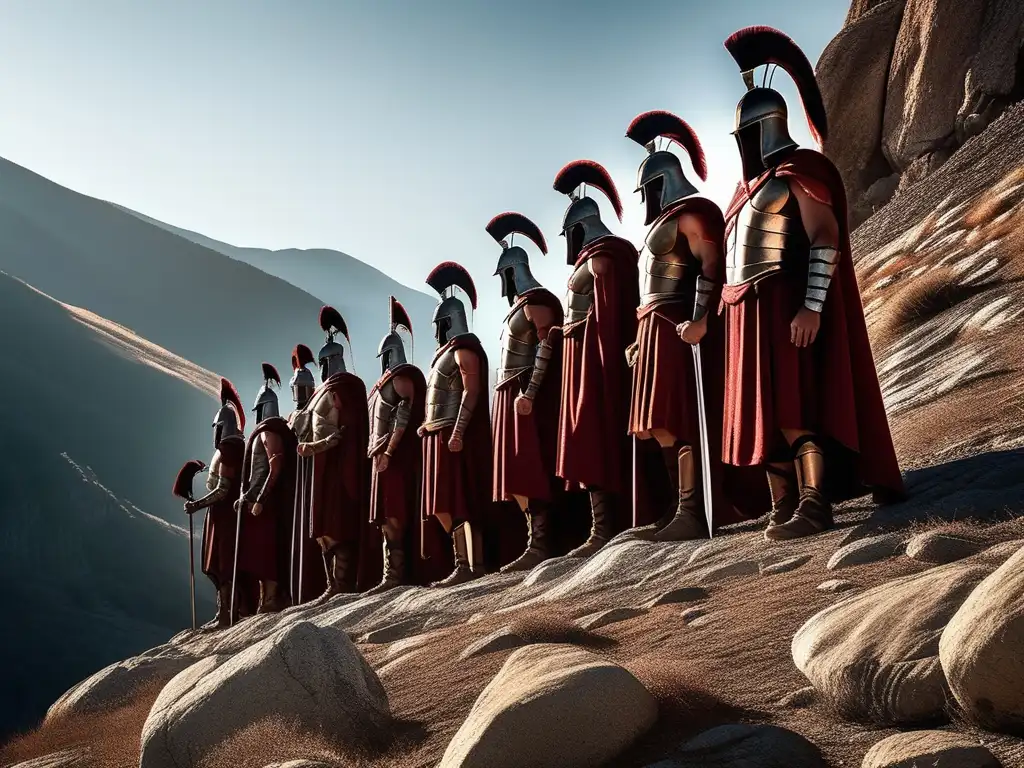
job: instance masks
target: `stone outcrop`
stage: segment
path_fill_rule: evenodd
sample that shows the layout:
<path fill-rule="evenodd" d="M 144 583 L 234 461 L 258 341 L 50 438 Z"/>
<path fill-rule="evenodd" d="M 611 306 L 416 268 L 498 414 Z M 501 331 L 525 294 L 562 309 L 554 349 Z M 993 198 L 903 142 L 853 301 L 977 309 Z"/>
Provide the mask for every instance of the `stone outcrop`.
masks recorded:
<path fill-rule="evenodd" d="M 915 768 L 922 765 L 931 768 L 1001 768 L 1001 764 L 987 748 L 960 735 L 941 731 L 917 731 L 895 734 L 875 744 L 864 758 L 862 768 Z"/>

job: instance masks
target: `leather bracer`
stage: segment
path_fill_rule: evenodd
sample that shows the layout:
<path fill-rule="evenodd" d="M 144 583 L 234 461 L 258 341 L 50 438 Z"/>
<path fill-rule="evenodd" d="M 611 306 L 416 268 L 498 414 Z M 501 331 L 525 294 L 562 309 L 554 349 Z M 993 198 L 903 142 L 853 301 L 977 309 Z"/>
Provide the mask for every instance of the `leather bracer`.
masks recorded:
<path fill-rule="evenodd" d="M 306 443 L 313 455 L 321 453 L 335 446 L 340 442 L 344 425 L 338 427 L 336 432 L 330 434 L 323 438 Z"/>
<path fill-rule="evenodd" d="M 458 417 L 453 429 L 452 438 L 462 439 L 467 428 L 470 420 L 473 414 L 473 410 L 466 402 L 466 397 L 464 394 L 460 407 Z"/>
<path fill-rule="evenodd" d="M 404 399 L 399 402 L 396 412 L 394 428 L 391 434 L 389 442 L 384 453 L 389 457 L 393 455 L 408 425 L 411 414 L 411 404 L 408 399 Z"/>
<path fill-rule="evenodd" d="M 553 348 L 547 337 L 538 344 L 538 345 L 531 377 L 527 387 L 524 393 L 524 397 L 531 401 L 534 400 L 546 375 L 551 360 L 553 355 Z"/>
<path fill-rule="evenodd" d="M 693 315 L 693 321 L 696 322 L 700 320 L 708 313 L 714 291 L 717 286 L 715 282 L 707 278 L 702 274 L 698 274 L 696 282 L 695 303 Z"/>
<path fill-rule="evenodd" d="M 220 501 L 227 496 L 230 484 L 230 480 L 222 475 L 215 475 L 211 473 L 208 478 L 207 482 L 207 486 L 214 486 L 208 494 L 193 502 L 194 511 L 205 509 Z"/>
<path fill-rule="evenodd" d="M 809 310 L 820 313 L 823 309 L 826 296 L 839 260 L 839 253 L 837 249 L 831 246 L 819 246 L 810 248 L 807 286 L 804 306 Z"/>

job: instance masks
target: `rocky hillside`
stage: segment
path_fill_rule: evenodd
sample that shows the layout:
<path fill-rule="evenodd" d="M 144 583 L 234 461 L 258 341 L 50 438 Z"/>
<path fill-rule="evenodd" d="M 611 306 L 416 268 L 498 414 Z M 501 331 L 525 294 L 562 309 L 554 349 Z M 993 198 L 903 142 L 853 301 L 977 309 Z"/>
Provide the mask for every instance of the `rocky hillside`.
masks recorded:
<path fill-rule="evenodd" d="M 93 313 L 61 303 L 0 272 L 0 398 L 8 407 L 0 428 L 0 579 L 4 585 L 5 629 L 0 634 L 0 654 L 9 661 L 0 671 L 0 736 L 34 724 L 58 694 L 72 682 L 113 661 L 142 650 L 189 623 L 187 520 L 168 492 L 175 471 L 196 446 L 196 425 L 207 424 L 215 407 L 217 377 Z M 202 576 L 197 580 L 200 615 L 205 618 L 212 610 L 211 592 Z M 210 452 L 208 430 L 202 457 Z"/>
<path fill-rule="evenodd" d="M 1024 98 L 1024 57 L 1020 54 L 1024 35 L 1024 4 L 1014 0 L 854 0 L 843 29 L 823 53 L 816 67 L 829 115 L 830 135 L 825 150 L 843 172 L 851 202 L 851 216 L 856 225 L 888 202 L 896 192 L 936 171 L 971 137 L 979 134 L 1012 104 Z"/>

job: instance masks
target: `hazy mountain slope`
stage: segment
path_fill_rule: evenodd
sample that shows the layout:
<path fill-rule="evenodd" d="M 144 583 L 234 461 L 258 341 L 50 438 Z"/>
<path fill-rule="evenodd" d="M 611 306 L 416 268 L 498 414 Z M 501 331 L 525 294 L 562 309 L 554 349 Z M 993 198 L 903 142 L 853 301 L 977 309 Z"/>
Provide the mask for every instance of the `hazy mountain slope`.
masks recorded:
<path fill-rule="evenodd" d="M 145 221 L 200 245 L 274 275 L 338 308 L 349 321 L 354 335 L 364 326 L 376 328 L 387 322 L 387 304 L 381 302 L 380 296 L 395 295 L 408 309 L 420 342 L 416 347 L 416 360 L 423 366 L 429 365 L 433 352 L 431 317 L 436 303 L 436 297 L 405 286 L 373 267 L 345 253 L 327 249 L 294 249 L 274 250 L 234 246 L 157 220 L 121 206 L 117 207 Z M 359 362 L 367 355 L 360 339 L 354 340 Z M 415 275 L 415 281 L 420 283 L 427 275 Z"/>
<path fill-rule="evenodd" d="M 211 395 L 217 377 L 90 313 L 66 306 L 0 273 L 0 399 L 8 408 L 0 427 L 0 577 L 4 586 L 4 629 L 0 634 L 0 691 L 0 733 L 30 725 L 70 683 L 127 654 L 137 652 L 189 623 L 187 520 L 169 490 L 179 463 L 196 454 L 207 461 L 211 452 L 208 425 L 216 404 Z M 202 575 L 197 580 L 201 620 L 212 613 L 211 589 Z"/>
<path fill-rule="evenodd" d="M 317 349 L 324 338 L 316 322 L 321 300 L 268 273 L 204 247 L 148 223 L 105 202 L 73 192 L 5 160 L 0 160 L 0 268 L 59 299 L 86 308 L 125 326 L 165 348 L 234 380 L 246 402 L 253 398 L 260 384 L 259 365 L 263 359 L 275 363 L 286 375 L 291 347 L 301 341 Z M 387 291 L 376 296 L 376 322 L 351 322 L 358 369 L 373 383 L 376 347 L 385 330 Z M 358 292 L 373 297 L 372 288 L 358 285 Z"/>

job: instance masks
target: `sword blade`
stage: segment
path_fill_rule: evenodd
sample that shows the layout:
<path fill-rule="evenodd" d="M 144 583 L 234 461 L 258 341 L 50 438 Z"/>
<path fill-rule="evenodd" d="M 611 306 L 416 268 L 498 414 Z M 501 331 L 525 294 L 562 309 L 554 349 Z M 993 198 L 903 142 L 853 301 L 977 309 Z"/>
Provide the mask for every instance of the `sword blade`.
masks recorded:
<path fill-rule="evenodd" d="M 691 345 L 693 354 L 697 395 L 698 420 L 701 445 L 700 462 L 704 503 L 705 511 L 709 534 L 709 538 L 713 538 L 713 504 L 710 475 L 710 457 L 707 418 L 705 406 L 700 345 Z"/>
<path fill-rule="evenodd" d="M 236 597 L 238 590 L 237 580 L 239 547 L 243 505 L 239 503 L 239 507 L 236 520 L 236 530 L 234 552 L 232 573 L 231 592 L 229 607 L 229 626 L 233 626 L 235 617 Z M 243 496 L 240 496 L 240 501 Z"/>
<path fill-rule="evenodd" d="M 196 609 L 195 586 L 194 557 L 194 530 L 193 515 L 189 513 L 189 540 L 190 584 L 191 608 L 192 630 L 196 631 Z"/>

